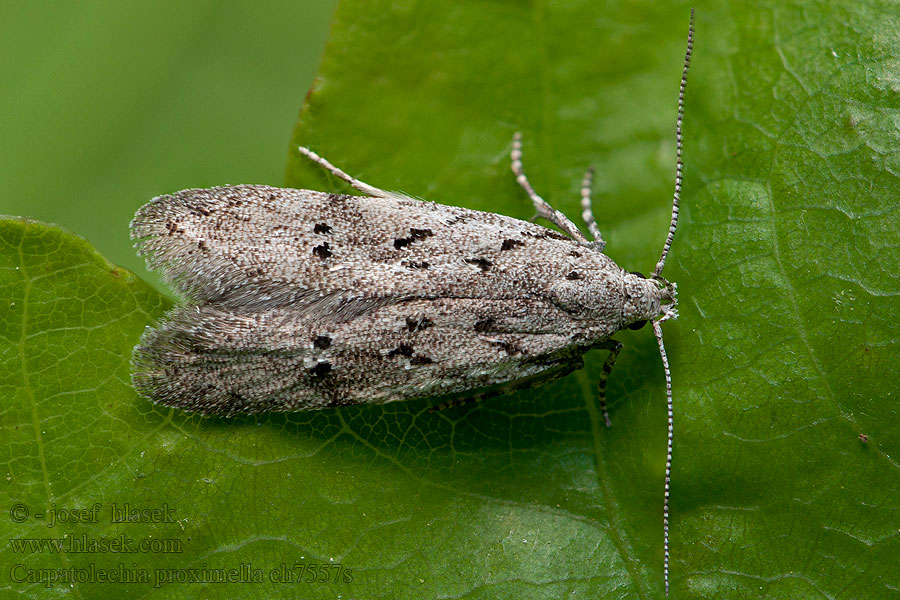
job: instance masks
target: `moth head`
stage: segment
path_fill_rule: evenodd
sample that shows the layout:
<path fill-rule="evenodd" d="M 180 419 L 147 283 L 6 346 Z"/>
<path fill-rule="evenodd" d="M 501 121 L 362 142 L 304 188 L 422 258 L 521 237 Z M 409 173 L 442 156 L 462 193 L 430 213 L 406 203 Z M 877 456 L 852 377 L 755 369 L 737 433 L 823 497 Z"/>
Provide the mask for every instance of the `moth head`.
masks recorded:
<path fill-rule="evenodd" d="M 641 329 L 648 321 L 660 319 L 666 320 L 677 316 L 676 307 L 677 303 L 676 284 L 656 275 L 646 279 L 641 273 L 631 272 L 624 274 L 624 292 L 623 315 L 624 325 L 631 329 Z"/>

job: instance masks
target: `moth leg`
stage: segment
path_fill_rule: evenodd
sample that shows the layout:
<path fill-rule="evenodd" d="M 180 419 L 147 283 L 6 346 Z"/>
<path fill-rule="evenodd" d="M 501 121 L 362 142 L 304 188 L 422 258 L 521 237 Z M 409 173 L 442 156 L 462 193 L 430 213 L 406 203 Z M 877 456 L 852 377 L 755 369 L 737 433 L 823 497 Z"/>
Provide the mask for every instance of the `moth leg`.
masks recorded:
<path fill-rule="evenodd" d="M 603 239 L 592 210 L 592 205 L 591 192 L 594 173 L 594 168 L 590 167 L 586 172 L 582 181 L 581 194 L 582 218 L 594 240 L 594 246 L 598 251 L 602 251 L 607 243 Z"/>
<path fill-rule="evenodd" d="M 544 199 L 535 192 L 524 173 L 522 161 L 522 137 L 520 132 L 516 132 L 513 137 L 511 153 L 511 169 L 514 174 L 519 185 L 525 190 L 532 202 L 539 216 L 548 220 L 561 229 L 576 241 L 587 244 L 588 241 L 573 223 L 561 212 L 552 208 Z"/>
<path fill-rule="evenodd" d="M 337 167 L 333 165 L 327 160 L 308 148 L 300 146 L 298 148 L 299 152 L 329 172 L 333 175 L 346 182 L 354 188 L 370 196 L 379 197 L 390 197 L 391 193 L 380 189 L 365 183 L 351 176 Z"/>
<path fill-rule="evenodd" d="M 606 400 L 606 388 L 608 379 L 614 365 L 623 346 L 620 342 L 610 339 L 594 347 L 607 350 L 610 352 L 603 366 L 598 382 L 598 398 L 601 411 L 603 417 L 607 428 L 611 427 L 611 421 L 609 417 Z"/>

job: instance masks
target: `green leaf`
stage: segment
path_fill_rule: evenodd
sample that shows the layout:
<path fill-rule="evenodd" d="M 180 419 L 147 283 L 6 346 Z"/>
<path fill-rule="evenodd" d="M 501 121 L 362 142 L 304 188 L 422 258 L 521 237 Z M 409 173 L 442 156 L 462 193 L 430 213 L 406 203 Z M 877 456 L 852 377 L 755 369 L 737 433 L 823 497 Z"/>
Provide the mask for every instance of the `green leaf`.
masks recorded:
<path fill-rule="evenodd" d="M 45 593 L 44 584 L 12 581 L 26 569 L 95 569 L 93 581 L 51 587 L 85 597 L 142 597 L 581 598 L 660 597 L 663 590 L 661 512 L 665 440 L 664 383 L 654 340 L 647 330 L 617 335 L 626 345 L 610 380 L 611 430 L 601 426 L 594 395 L 604 353 L 589 354 L 587 370 L 541 388 L 432 414 L 427 401 L 228 420 L 205 419 L 153 406 L 128 389 L 129 348 L 168 305 L 145 285 L 100 259 L 82 240 L 41 224 L 4 220 L 0 235 L 0 291 L 11 309 L 0 314 L 6 485 L 3 505 L 29 510 L 25 521 L 5 520 L 4 538 L 147 539 L 181 552 L 90 553 L 1 550 L 4 586 L 34 597 Z M 711 3 L 697 7 L 696 43 L 685 118 L 685 186 L 681 224 L 665 275 L 680 283 L 682 318 L 664 325 L 674 381 L 676 430 L 672 498 L 672 597 L 885 597 L 898 588 L 898 397 L 900 329 L 896 324 L 900 246 L 896 176 L 899 45 L 893 7 L 872 1 L 843 5 Z M 649 271 L 657 258 L 668 221 L 674 154 L 672 127 L 689 9 L 685 4 L 599 7 L 596 3 L 422 2 L 342 2 L 318 80 L 305 106 L 294 138 L 366 182 L 438 201 L 528 218 L 531 209 L 509 173 L 508 142 L 516 129 L 525 135 L 525 164 L 535 188 L 557 208 L 577 217 L 579 181 L 587 164 L 596 166 L 595 205 L 609 254 L 624 268 Z M 345 190 L 292 153 L 287 180 L 293 186 Z M 314 563 L 332 565 L 324 574 L 338 583 L 272 583 L 271 575 Z M 51 509 L 88 509 L 99 503 L 97 522 L 54 524 L 33 516 Z M 112 505 L 155 510 L 175 522 L 111 523 Z M 150 583 L 100 583 L 96 569 L 147 571 Z M 229 567 L 264 580 L 257 583 L 201 583 L 195 579 Z M 154 587 L 156 575 L 182 578 Z"/>

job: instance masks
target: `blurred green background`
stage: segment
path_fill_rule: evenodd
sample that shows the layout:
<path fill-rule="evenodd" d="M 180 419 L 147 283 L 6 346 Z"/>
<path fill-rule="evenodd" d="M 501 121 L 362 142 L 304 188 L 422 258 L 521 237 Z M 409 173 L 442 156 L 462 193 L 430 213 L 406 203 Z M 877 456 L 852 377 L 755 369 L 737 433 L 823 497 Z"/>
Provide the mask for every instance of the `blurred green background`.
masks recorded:
<path fill-rule="evenodd" d="M 186 188 L 232 183 L 264 183 L 282 186 L 288 145 L 302 100 L 315 75 L 337 0 L 265 0 L 261 2 L 159 1 L 24 2 L 1 0 L 0 5 L 0 165 L 0 214 L 22 215 L 57 224 L 88 239 L 107 258 L 157 282 L 131 248 L 127 226 L 136 209 L 156 195 Z"/>

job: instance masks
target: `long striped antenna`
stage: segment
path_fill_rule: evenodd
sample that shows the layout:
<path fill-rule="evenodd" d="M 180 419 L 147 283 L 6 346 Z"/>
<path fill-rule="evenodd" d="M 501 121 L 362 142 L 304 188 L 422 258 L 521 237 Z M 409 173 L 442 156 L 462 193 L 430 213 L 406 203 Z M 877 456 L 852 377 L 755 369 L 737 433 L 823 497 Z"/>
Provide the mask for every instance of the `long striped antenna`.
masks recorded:
<path fill-rule="evenodd" d="M 669 506 L 671 473 L 673 454 L 674 428 L 674 415 L 671 374 L 663 340 L 661 323 L 671 318 L 677 318 L 676 306 L 677 302 L 675 284 L 667 282 L 661 276 L 665 261 L 674 238 L 678 219 L 680 195 L 682 183 L 683 162 L 682 126 L 684 111 L 684 98 L 693 45 L 694 23 L 694 8 L 691 11 L 687 45 L 679 93 L 676 127 L 676 172 L 671 223 L 661 256 L 655 268 L 653 277 L 660 280 L 671 289 L 671 304 L 667 305 L 665 313 L 652 323 L 665 373 L 667 405 L 667 444 L 663 514 L 664 552 L 664 573 L 665 595 L 669 596 L 669 573 L 670 557 L 669 534 Z"/>
<path fill-rule="evenodd" d="M 663 315 L 660 319 L 654 320 L 652 324 L 659 349 L 665 373 L 667 402 L 667 451 L 665 469 L 664 504 L 663 511 L 664 555 L 664 574 L 665 592 L 667 597 L 669 590 L 669 561 L 670 557 L 669 536 L 669 506 L 671 471 L 673 451 L 674 429 L 674 411 L 672 393 L 672 383 L 669 365 L 666 353 L 660 324 L 667 319 L 676 317 L 677 313 L 673 310 Z"/>
<path fill-rule="evenodd" d="M 683 160 L 682 126 L 684 111 L 684 101 L 687 78 L 691 60 L 694 29 L 694 10 L 692 7 L 691 11 L 686 53 L 684 61 L 679 94 L 676 124 L 676 166 L 675 189 L 673 199 L 672 216 L 666 240 L 659 260 L 654 271 L 654 277 L 660 277 L 675 234 L 679 212 L 680 195 L 682 186 Z"/>

